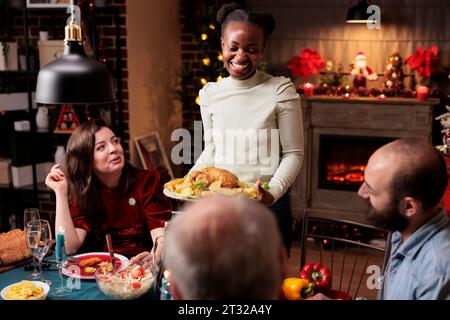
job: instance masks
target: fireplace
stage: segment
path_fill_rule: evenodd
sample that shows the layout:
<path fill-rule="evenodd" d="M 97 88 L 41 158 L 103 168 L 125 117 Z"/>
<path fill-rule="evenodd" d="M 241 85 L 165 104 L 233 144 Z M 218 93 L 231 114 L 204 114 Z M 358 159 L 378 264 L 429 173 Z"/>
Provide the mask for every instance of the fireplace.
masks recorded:
<path fill-rule="evenodd" d="M 357 191 L 364 180 L 364 169 L 369 158 L 374 151 L 383 145 L 391 141 L 395 140 L 395 138 L 367 137 L 358 137 L 339 135 L 321 135 L 319 140 L 318 187 L 322 189 L 345 190 L 354 192 Z"/>
<path fill-rule="evenodd" d="M 438 99 L 420 101 L 416 99 L 398 98 L 389 98 L 385 100 L 379 100 L 367 97 L 361 97 L 344 100 L 338 97 L 314 96 L 302 99 L 302 107 L 304 127 L 305 155 L 302 170 L 297 179 L 292 186 L 290 192 L 293 214 L 295 219 L 300 219 L 305 209 L 315 216 L 331 217 L 366 223 L 367 203 L 357 195 L 357 191 L 363 180 L 363 174 L 364 168 L 371 154 L 381 146 L 397 138 L 408 137 L 421 138 L 431 141 L 432 125 L 432 106 L 439 103 Z"/>

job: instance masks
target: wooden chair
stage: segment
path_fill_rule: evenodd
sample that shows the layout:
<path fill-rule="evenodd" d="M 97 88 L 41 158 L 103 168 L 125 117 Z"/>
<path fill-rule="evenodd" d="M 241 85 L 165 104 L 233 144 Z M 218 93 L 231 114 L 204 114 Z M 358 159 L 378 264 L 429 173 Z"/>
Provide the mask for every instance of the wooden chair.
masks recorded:
<path fill-rule="evenodd" d="M 390 248 L 390 233 L 370 225 L 339 219 L 313 217 L 305 210 L 303 217 L 301 239 L 301 253 L 300 270 L 308 262 L 318 262 L 329 267 L 331 274 L 333 292 L 337 291 L 342 292 L 354 299 L 359 296 L 369 299 L 375 299 L 379 288 L 378 277 L 382 275 L 388 260 Z M 369 234 L 381 239 L 366 241 L 360 237 L 354 237 L 358 235 Z M 362 284 L 364 290 L 360 290 Z"/>

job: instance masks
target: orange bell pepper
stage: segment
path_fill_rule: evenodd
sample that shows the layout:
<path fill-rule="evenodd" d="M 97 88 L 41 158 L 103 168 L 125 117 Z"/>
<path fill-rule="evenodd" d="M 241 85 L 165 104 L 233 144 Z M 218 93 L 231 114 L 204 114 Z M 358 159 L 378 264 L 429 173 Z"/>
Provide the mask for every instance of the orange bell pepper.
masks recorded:
<path fill-rule="evenodd" d="M 314 284 L 305 279 L 297 278 L 286 278 L 283 282 L 282 287 L 282 291 L 285 299 L 290 300 L 301 300 L 309 297 L 314 294 Z"/>

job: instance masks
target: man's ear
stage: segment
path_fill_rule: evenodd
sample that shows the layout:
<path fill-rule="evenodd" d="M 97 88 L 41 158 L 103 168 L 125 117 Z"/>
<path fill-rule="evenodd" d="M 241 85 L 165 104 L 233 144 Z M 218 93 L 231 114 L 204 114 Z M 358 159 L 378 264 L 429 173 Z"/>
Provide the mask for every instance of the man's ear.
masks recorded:
<path fill-rule="evenodd" d="M 405 197 L 400 203 L 400 211 L 405 217 L 410 218 L 414 216 L 415 214 L 421 210 L 421 203 L 415 199 L 411 197 Z"/>

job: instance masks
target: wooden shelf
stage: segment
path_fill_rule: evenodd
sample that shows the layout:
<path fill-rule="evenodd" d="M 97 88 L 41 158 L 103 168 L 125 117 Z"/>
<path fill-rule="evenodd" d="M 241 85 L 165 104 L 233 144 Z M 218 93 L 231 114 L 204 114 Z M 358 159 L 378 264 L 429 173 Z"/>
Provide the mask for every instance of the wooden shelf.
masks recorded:
<path fill-rule="evenodd" d="M 333 102 L 331 103 L 341 102 L 353 104 L 367 103 L 372 104 L 385 104 L 408 105 L 438 105 L 440 102 L 440 100 L 436 98 L 430 98 L 425 101 L 419 100 L 415 98 L 388 97 L 382 100 L 372 97 L 361 97 L 357 96 L 347 99 L 337 96 L 317 95 L 309 97 L 305 97 L 301 96 L 301 99 L 305 101 L 320 102 Z"/>
<path fill-rule="evenodd" d="M 0 189 L 4 189 L 20 191 L 27 191 L 32 192 L 35 190 L 34 189 L 33 185 L 28 185 L 20 187 L 15 187 L 11 184 L 0 184 Z M 40 182 L 42 183 L 37 183 L 37 191 L 43 193 L 52 193 L 53 191 L 46 186 L 44 182 Z"/>

